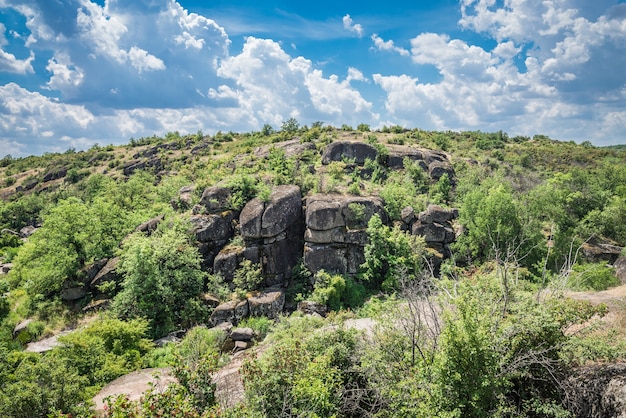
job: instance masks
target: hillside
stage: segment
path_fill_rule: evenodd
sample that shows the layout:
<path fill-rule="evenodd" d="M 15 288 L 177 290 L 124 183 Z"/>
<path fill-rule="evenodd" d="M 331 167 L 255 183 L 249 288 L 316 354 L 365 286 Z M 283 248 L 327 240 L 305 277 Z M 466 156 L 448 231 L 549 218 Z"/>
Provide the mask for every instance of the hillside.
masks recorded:
<path fill-rule="evenodd" d="M 559 142 L 543 136 L 510 138 L 505 132 L 432 132 L 395 126 L 372 132 L 368 126 L 333 128 L 317 123 L 309 129 L 291 118 L 278 132 L 266 125 L 261 132 L 178 135 L 133 139 L 126 146 L 98 146 L 85 151 L 0 160 L 0 321 L 0 416 L 45 416 L 54 411 L 88 416 L 92 396 L 113 379 L 140 368 L 172 366 L 178 382 L 164 391 L 148 391 L 142 405 L 117 400 L 110 408 L 125 416 L 151 407 L 205 416 L 593 416 L 593 391 L 580 383 L 581 376 L 614 374 L 603 384 L 613 382 L 626 353 L 625 310 L 616 296 L 604 303 L 604 291 L 626 282 L 626 151 L 623 147 L 597 148 L 588 143 Z M 262 353 L 240 366 L 246 395 L 242 404 L 230 406 L 215 397 L 211 379 L 233 353 L 260 344 Z M 620 411 L 623 399 L 607 391 L 601 412 Z M 378 326 L 365 331 L 344 325 L 346 320 L 366 317 Z"/>

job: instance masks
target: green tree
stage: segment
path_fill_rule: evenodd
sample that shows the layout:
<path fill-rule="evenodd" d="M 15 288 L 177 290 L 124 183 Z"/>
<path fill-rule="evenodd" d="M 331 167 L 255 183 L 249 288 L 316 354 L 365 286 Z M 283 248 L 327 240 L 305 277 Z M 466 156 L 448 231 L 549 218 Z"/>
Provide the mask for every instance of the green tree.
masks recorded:
<path fill-rule="evenodd" d="M 129 232 L 130 226 L 126 213 L 108 200 L 98 199 L 91 205 L 87 205 L 77 198 L 70 198 L 61 201 L 43 216 L 43 224 L 20 249 L 14 260 L 15 268 L 11 271 L 12 281 L 24 285 L 31 297 L 37 295 L 46 296 L 58 292 L 66 281 L 79 280 L 78 271 L 86 264 L 102 258 L 112 256 L 122 238 Z"/>
<path fill-rule="evenodd" d="M 375 214 L 369 221 L 367 231 L 369 241 L 365 248 L 365 263 L 361 266 L 364 279 L 370 283 L 372 287 L 387 290 L 395 290 L 401 270 L 411 277 L 417 277 L 422 270 L 425 263 L 426 250 L 423 238 L 411 235 L 401 230 L 397 226 L 392 228 L 383 224 L 379 215 Z"/>
<path fill-rule="evenodd" d="M 299 123 L 298 122 L 295 118 L 292 117 L 282 123 L 281 129 L 282 131 L 288 134 L 294 134 L 298 131 L 299 127 Z"/>
<path fill-rule="evenodd" d="M 123 274 L 122 290 L 115 298 L 112 306 L 115 312 L 123 318 L 133 318 L 142 317 L 148 319 L 150 326 L 150 336 L 159 337 L 179 327 L 188 327 L 205 319 L 206 312 L 199 298 L 203 290 L 205 275 L 201 268 L 199 251 L 193 246 L 187 233 L 188 227 L 180 221 L 164 230 L 160 229 L 149 237 L 139 234 L 133 236 L 125 242 L 120 262 L 120 270 Z"/>

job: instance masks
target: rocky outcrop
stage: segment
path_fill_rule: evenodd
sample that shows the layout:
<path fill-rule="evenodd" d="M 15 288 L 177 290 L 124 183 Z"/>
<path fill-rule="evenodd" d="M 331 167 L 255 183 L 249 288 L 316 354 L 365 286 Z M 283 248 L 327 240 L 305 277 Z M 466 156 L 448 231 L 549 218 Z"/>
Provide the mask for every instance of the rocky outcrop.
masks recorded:
<path fill-rule="evenodd" d="M 316 145 L 312 142 L 302 142 L 297 139 L 270 144 L 259 147 L 254 150 L 254 155 L 259 158 L 267 158 L 271 149 L 274 148 L 282 149 L 286 158 L 301 156 L 305 151 L 316 152 Z"/>
<path fill-rule="evenodd" d="M 304 263 L 309 270 L 315 272 L 323 269 L 328 272 L 339 274 L 356 274 L 364 261 L 364 248 L 368 241 L 366 230 L 368 221 L 375 214 L 379 214 L 385 223 L 389 221 L 381 199 L 375 196 L 366 197 L 317 194 L 306 199 Z"/>
<path fill-rule="evenodd" d="M 50 169 L 48 172 L 45 173 L 43 178 L 43 182 L 46 182 L 55 180 L 60 179 L 66 176 L 68 171 L 69 170 L 65 167 L 58 167 Z"/>
<path fill-rule="evenodd" d="M 376 160 L 378 153 L 377 149 L 373 146 L 369 144 L 361 142 L 343 141 L 338 141 L 330 144 L 326 147 L 322 155 L 322 164 L 327 165 L 334 161 L 354 160 L 355 163 L 359 165 L 363 165 L 367 159 L 372 160 Z"/>
<path fill-rule="evenodd" d="M 115 257 L 107 261 L 107 262 L 91 281 L 90 286 L 91 290 L 97 290 L 98 287 L 106 282 L 114 282 L 119 283 L 121 280 L 121 278 L 117 271 L 117 267 L 120 261 L 119 257 Z"/>
<path fill-rule="evenodd" d="M 565 389 L 568 409 L 574 416 L 582 418 L 600 418 L 605 417 L 626 418 L 626 363 L 591 366 L 578 369 L 563 385 Z"/>
<path fill-rule="evenodd" d="M 152 156 L 147 159 L 132 160 L 123 165 L 123 173 L 125 176 L 129 176 L 138 170 L 152 169 L 155 173 L 161 171 L 163 168 L 163 164 L 161 160 L 158 156 Z"/>
<path fill-rule="evenodd" d="M 227 321 L 232 324 L 236 324 L 249 315 L 248 301 L 246 300 L 241 301 L 237 300 L 223 303 L 216 307 L 210 316 L 209 321 L 212 326 L 216 326 Z"/>
<path fill-rule="evenodd" d="M 255 296 L 248 298 L 250 316 L 255 317 L 264 316 L 271 319 L 276 319 L 283 311 L 285 303 L 285 295 L 283 291 L 277 290 L 267 290 Z"/>
<path fill-rule="evenodd" d="M 614 264 L 615 272 L 616 275 L 623 285 L 624 284 L 626 283 L 626 256 L 621 256 L 623 257 L 618 258 Z"/>
<path fill-rule="evenodd" d="M 408 207 L 402 210 L 402 220 L 406 229 L 410 230 L 413 235 L 419 236 L 423 237 L 428 247 L 434 250 L 435 254 L 435 267 L 444 259 L 451 256 L 449 245 L 454 242 L 456 238 L 456 234 L 451 222 L 458 217 L 458 209 L 445 209 L 436 205 L 429 205 L 426 211 L 419 213 L 416 217 L 413 208 Z"/>
<path fill-rule="evenodd" d="M 298 186 L 291 185 L 275 186 L 267 202 L 255 197 L 245 205 L 239 217 L 239 230 L 244 242 L 244 247 L 234 248 L 225 248 L 216 256 L 214 264 L 214 271 L 219 272 L 225 277 L 231 277 L 241 261 L 245 258 L 255 263 L 260 263 L 265 281 L 265 285 L 270 286 L 282 283 L 291 276 L 291 271 L 302 257 L 302 243 L 303 229 L 301 192 Z"/>
<path fill-rule="evenodd" d="M 615 263 L 619 257 L 623 249 L 623 247 L 618 246 L 617 243 L 607 239 L 598 237 L 583 243 L 582 248 L 583 257 L 590 262 L 602 262 Z"/>
<path fill-rule="evenodd" d="M 226 323 L 237 324 L 243 319 L 249 316 L 256 317 L 264 316 L 275 320 L 283 311 L 285 303 L 285 294 L 282 290 L 271 288 L 260 292 L 252 296 L 245 300 L 230 301 L 222 303 L 214 309 L 209 321 L 213 327 Z"/>
<path fill-rule="evenodd" d="M 144 222 L 138 226 L 136 227 L 135 232 L 141 232 L 149 236 L 150 235 L 154 232 L 160 223 L 164 219 L 164 215 L 160 215 L 156 217 L 155 217 Z"/>
<path fill-rule="evenodd" d="M 190 220 L 192 227 L 191 232 L 196 236 L 199 251 L 203 258 L 203 265 L 208 272 L 212 270 L 217 256 L 224 247 L 234 236 L 234 229 L 233 222 L 236 215 L 233 211 L 226 211 L 221 214 L 197 215 L 191 215 Z"/>
<path fill-rule="evenodd" d="M 206 213 L 213 214 L 217 214 L 224 211 L 230 211 L 234 209 L 231 203 L 231 191 L 229 188 L 220 186 L 212 186 L 205 189 L 200 200 L 199 205 L 205 208 Z"/>

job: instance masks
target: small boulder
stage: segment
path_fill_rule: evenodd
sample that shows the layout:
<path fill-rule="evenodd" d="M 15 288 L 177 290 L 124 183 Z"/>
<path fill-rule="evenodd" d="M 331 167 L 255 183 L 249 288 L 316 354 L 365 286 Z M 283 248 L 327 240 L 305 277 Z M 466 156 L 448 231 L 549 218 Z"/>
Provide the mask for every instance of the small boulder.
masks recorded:
<path fill-rule="evenodd" d="M 23 238 L 27 238 L 33 234 L 33 233 L 38 229 L 31 225 L 27 225 L 20 229 L 19 234 L 20 237 Z"/>
<path fill-rule="evenodd" d="M 243 328 L 234 328 L 230 333 L 229 338 L 235 341 L 252 341 L 255 336 L 255 333 L 253 329 L 248 327 Z"/>
<path fill-rule="evenodd" d="M 160 222 L 164 219 L 164 215 L 160 215 L 158 216 L 153 218 L 143 223 L 136 227 L 135 231 L 138 232 L 142 232 L 148 235 L 155 231 Z"/>
<path fill-rule="evenodd" d="M 14 327 L 13 334 L 12 334 L 14 339 L 21 333 L 27 330 L 28 326 L 35 320 L 32 319 L 27 319 L 19 323 Z"/>
<path fill-rule="evenodd" d="M 283 312 L 285 301 L 285 295 L 283 291 L 277 290 L 268 290 L 256 296 L 250 297 L 248 301 L 251 316 L 256 317 L 265 316 L 272 319 L 276 318 Z"/>
<path fill-rule="evenodd" d="M 327 313 L 327 309 L 326 305 L 317 302 L 309 301 L 300 301 L 297 306 L 297 310 L 305 314 L 310 315 L 317 315 L 325 317 Z"/>
<path fill-rule="evenodd" d="M 229 188 L 218 186 L 212 186 L 205 189 L 200 200 L 200 204 L 206 208 L 207 212 L 213 214 L 232 209 L 232 206 L 230 202 L 231 195 L 231 191 Z"/>

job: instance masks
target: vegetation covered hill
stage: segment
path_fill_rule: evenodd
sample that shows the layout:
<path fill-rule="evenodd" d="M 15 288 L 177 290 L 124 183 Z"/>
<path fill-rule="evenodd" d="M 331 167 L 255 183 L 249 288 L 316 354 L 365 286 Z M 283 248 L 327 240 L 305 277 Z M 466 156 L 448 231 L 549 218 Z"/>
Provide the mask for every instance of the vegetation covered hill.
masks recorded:
<path fill-rule="evenodd" d="M 564 297 L 568 291 L 602 290 L 621 284 L 617 272 L 626 242 L 626 150 L 551 140 L 544 136 L 511 138 L 504 132 L 432 132 L 395 126 L 372 132 L 368 126 L 334 128 L 318 123 L 309 128 L 290 118 L 278 132 L 266 125 L 261 132 L 182 135 L 131 139 L 129 144 L 17 159 L 6 155 L 0 162 L 0 265 L 0 416 L 90 415 L 91 397 L 108 382 L 134 369 L 172 365 L 179 382 L 164 392 L 150 391 L 139 405 L 119 399 L 112 401 L 108 416 L 170 416 L 175 412 L 196 416 L 590 416 L 584 405 L 589 403 L 576 379 L 586 366 L 620 362 L 626 353 L 623 323 L 626 312 L 618 303 L 610 306 L 613 322 L 596 322 L 609 308 Z M 262 299 L 271 290 L 281 297 L 279 322 L 269 310 L 262 317 L 233 314 L 234 326 L 253 328 L 256 342 L 267 345 L 263 355 L 244 364 L 245 399 L 238 406 L 226 406 L 215 398 L 211 376 L 228 358 L 225 328 L 213 329 L 222 306 Z M 45 354 L 25 350 L 28 344 L 69 330 Z M 176 330 L 188 331 L 181 343 L 156 347 L 152 341 Z M 378 325 L 365 334 L 344 323 L 358 317 L 371 317 Z M 291 313 L 302 300 L 327 317 Z"/>

